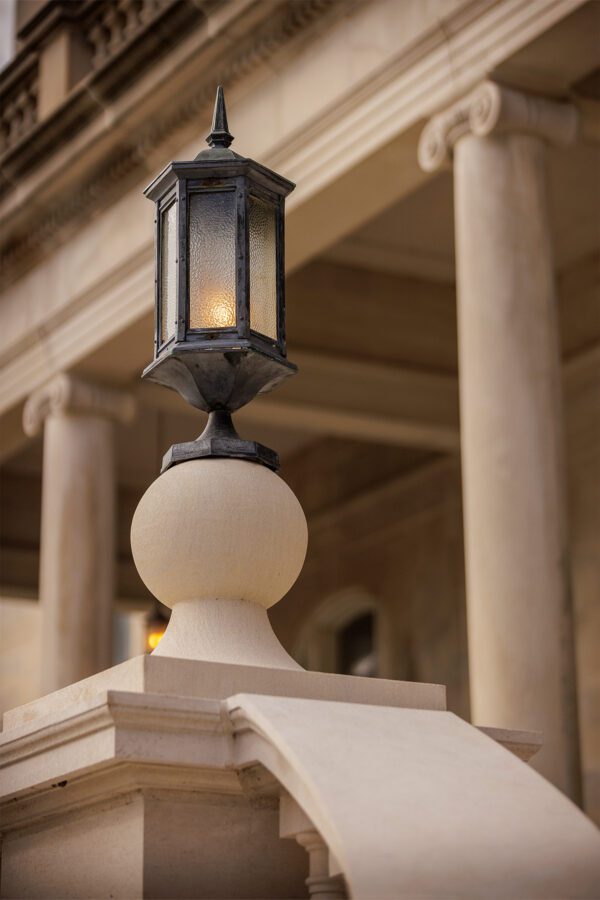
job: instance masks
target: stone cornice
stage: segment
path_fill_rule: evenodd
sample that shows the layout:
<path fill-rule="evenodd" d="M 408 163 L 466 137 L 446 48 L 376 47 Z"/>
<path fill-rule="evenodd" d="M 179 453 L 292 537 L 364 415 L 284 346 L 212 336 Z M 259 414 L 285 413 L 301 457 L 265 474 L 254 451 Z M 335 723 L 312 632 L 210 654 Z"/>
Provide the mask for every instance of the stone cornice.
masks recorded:
<path fill-rule="evenodd" d="M 151 0 L 135 13 L 134 0 L 121 0 L 119 12 L 111 0 L 47 0 L 21 31 L 24 43 L 14 60 L 0 72 L 0 107 L 3 111 L 0 150 L 0 194 L 9 189 L 16 176 L 21 177 L 53 151 L 63 135 L 70 139 L 77 132 L 118 94 L 121 83 L 139 79 L 161 51 L 178 35 L 199 26 L 217 4 L 228 0 L 199 0 L 195 3 L 180 3 L 176 0 Z M 43 64 L 44 44 L 51 41 L 64 28 L 81 49 L 79 70 L 58 108 L 49 114 L 36 89 L 32 97 L 25 70 L 32 65 L 35 84 L 45 77 Z M 137 20 L 131 28 L 132 12 Z M 161 35 L 157 42 L 157 27 Z"/>
<path fill-rule="evenodd" d="M 372 146 L 380 144 L 419 117 L 447 101 L 461 88 L 473 83 L 507 55 L 562 19 L 572 8 L 573 0 L 558 0 L 549 7 L 514 6 L 511 2 L 499 2 L 491 9 L 488 0 L 474 0 L 444 19 L 445 26 L 423 36 L 413 48 L 404 52 L 371 83 L 357 86 L 342 102 L 275 148 L 265 161 L 274 168 L 286 169 L 304 191 L 303 196 L 331 179 L 333 169 L 368 152 Z M 62 183 L 71 161 L 79 172 L 87 171 L 89 178 L 78 177 L 77 191 L 62 190 L 59 199 L 39 201 L 37 184 L 17 184 L 13 202 L 1 204 L 0 219 L 4 219 L 5 244 L 0 256 L 0 267 L 7 285 L 69 237 L 74 225 L 96 209 L 104 206 L 164 160 L 159 146 L 174 135 L 183 133 L 210 105 L 217 79 L 228 88 L 296 38 L 305 40 L 311 25 L 323 29 L 364 0 L 285 0 L 269 18 L 254 29 L 251 41 L 242 36 L 222 52 L 207 85 L 204 74 L 194 80 L 194 94 L 177 96 L 165 108 L 161 119 L 155 108 L 144 124 L 135 127 L 135 136 L 128 140 L 124 132 L 118 146 L 103 152 L 101 166 L 84 165 L 87 143 L 71 141 L 62 149 L 72 151 L 70 160 L 58 169 L 49 162 L 43 184 Z M 462 76 L 457 84 L 447 65 L 449 32 L 458 37 L 452 40 L 452 72 L 459 66 Z M 104 133 L 95 132 L 88 142 L 98 147 Z M 199 43 L 193 51 L 196 61 L 203 57 L 203 47 Z M 35 222 L 21 220 L 30 218 L 25 209 L 37 208 Z M 297 192 L 290 207 L 301 201 Z M 132 116 L 122 117 L 125 127 Z"/>
<path fill-rule="evenodd" d="M 480 137 L 509 132 L 517 132 L 535 135 L 553 144 L 567 146 L 576 140 L 579 129 L 579 112 L 574 105 L 527 94 L 487 80 L 447 109 L 432 118 L 421 134 L 418 151 L 419 162 L 424 171 L 434 171 L 451 160 L 454 145 L 462 137 L 469 134 Z"/>
<path fill-rule="evenodd" d="M 72 814 L 92 807 L 108 797 L 115 803 L 147 788 L 152 790 L 217 791 L 233 795 L 243 793 L 236 774 L 230 767 L 230 738 L 226 719 L 219 701 L 124 691 L 109 690 L 90 700 L 82 700 L 68 708 L 3 733 L 0 737 L 0 803 L 5 831 L 30 826 L 58 815 Z"/>
<path fill-rule="evenodd" d="M 113 805 L 128 804 L 140 795 L 149 794 L 154 798 L 164 793 L 171 798 L 178 794 L 224 794 L 234 798 L 245 793 L 238 775 L 233 769 L 218 769 L 214 765 L 149 763 L 117 757 L 98 764 L 92 769 L 69 778 L 61 778 L 59 773 L 56 781 L 25 796 L 11 797 L 5 802 L 0 799 L 4 834 L 27 828 L 49 827 L 53 820 L 93 814 L 105 807 L 107 800 Z M 93 733 L 86 736 L 93 739 Z"/>
<path fill-rule="evenodd" d="M 33 436 L 39 433 L 47 416 L 59 414 L 98 416 L 125 423 L 131 421 L 135 412 L 135 402 L 133 397 L 126 392 L 98 385 L 61 373 L 51 380 L 43 387 L 30 396 L 24 407 L 23 418 L 23 427 L 27 435 Z"/>
<path fill-rule="evenodd" d="M 211 106 L 216 82 L 231 87 L 268 60 L 279 50 L 296 39 L 318 22 L 321 29 L 327 21 L 345 14 L 362 0 L 283 0 L 256 25 L 250 16 L 249 32 L 223 48 L 218 60 L 204 65 L 200 77 L 194 79 L 192 91 L 157 112 L 153 107 L 144 121 L 133 129 L 126 140 L 123 132 L 132 116 L 125 114 L 115 128 L 118 144 L 105 153 L 99 164 L 90 162 L 84 177 L 78 177 L 77 189 L 63 189 L 60 195 L 41 203 L 36 196 L 36 221 L 14 225 L 12 213 L 17 212 L 17 220 L 25 207 L 25 200 L 32 200 L 36 193 L 35 186 L 27 193 L 20 168 L 26 161 L 31 170 L 33 162 L 39 167 L 52 157 L 56 146 L 71 140 L 75 122 L 88 119 L 89 141 L 82 133 L 72 162 L 81 170 L 83 155 L 91 148 L 91 159 L 99 137 L 98 126 L 110 122 L 105 107 L 110 98 L 103 98 L 96 87 L 84 84 L 51 118 L 29 134 L 26 141 L 21 142 L 13 159 L 2 163 L 2 180 L 19 189 L 18 208 L 4 201 L 0 217 L 4 219 L 4 245 L 0 254 L 0 270 L 8 283 L 34 260 L 35 256 L 63 239 L 66 227 L 93 209 L 111 202 L 128 178 L 152 172 L 152 155 L 168 138 L 199 118 L 202 111 Z M 203 37 L 194 54 L 196 62 L 204 52 L 214 54 L 215 34 Z M 41 145 L 46 148 L 45 157 L 38 158 Z M 63 172 L 70 162 L 60 166 Z M 211 30 L 218 32 L 221 24 Z"/>

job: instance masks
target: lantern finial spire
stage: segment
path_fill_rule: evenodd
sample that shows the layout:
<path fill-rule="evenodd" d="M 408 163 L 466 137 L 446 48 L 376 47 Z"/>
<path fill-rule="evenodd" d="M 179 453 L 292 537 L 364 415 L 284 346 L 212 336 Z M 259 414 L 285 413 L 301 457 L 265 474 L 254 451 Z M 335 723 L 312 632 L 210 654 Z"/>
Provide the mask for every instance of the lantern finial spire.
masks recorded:
<path fill-rule="evenodd" d="M 225 104 L 223 87 L 220 84 L 217 88 L 211 134 L 205 139 L 211 148 L 228 148 L 234 139 L 233 135 L 229 132 L 228 127 L 227 116 Z"/>

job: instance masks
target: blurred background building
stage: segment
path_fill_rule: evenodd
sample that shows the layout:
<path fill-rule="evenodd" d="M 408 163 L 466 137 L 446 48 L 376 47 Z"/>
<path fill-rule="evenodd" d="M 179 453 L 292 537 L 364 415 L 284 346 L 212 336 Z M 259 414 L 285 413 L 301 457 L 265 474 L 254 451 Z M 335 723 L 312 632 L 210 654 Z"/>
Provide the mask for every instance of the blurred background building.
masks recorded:
<path fill-rule="evenodd" d="M 468 719 L 479 685 L 507 682 L 535 708 L 549 708 L 541 724 L 581 771 L 584 808 L 600 821 L 600 332 L 599 277 L 600 3 L 569 0 L 2 0 L 0 186 L 2 294 L 0 298 L 0 413 L 1 451 L 0 596 L 2 709 L 12 707 L 146 650 L 149 631 L 156 632 L 156 606 L 136 574 L 128 544 L 132 513 L 170 444 L 197 437 L 205 421 L 177 396 L 139 380 L 153 353 L 153 209 L 141 190 L 170 159 L 192 159 L 205 144 L 216 84 L 224 84 L 236 152 L 258 159 L 297 183 L 287 213 L 287 334 L 299 375 L 237 415 L 239 432 L 275 448 L 283 458 L 282 474 L 301 500 L 309 521 L 309 555 L 299 581 L 271 618 L 285 647 L 308 669 L 446 683 L 450 709 Z M 520 701 L 491 693 L 489 725 L 540 728 L 540 722 L 521 721 Z M 502 106 L 491 135 L 476 130 L 497 100 Z M 577 688 L 570 681 L 573 642 L 577 660 Z M 562 788 L 574 782 L 546 771 Z"/>

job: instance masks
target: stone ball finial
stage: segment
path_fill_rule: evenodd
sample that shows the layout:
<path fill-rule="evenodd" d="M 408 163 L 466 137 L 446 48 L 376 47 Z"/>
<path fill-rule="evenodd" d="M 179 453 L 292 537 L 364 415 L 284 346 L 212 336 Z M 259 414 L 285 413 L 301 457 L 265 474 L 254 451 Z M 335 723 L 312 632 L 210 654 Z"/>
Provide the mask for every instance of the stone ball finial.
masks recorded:
<path fill-rule="evenodd" d="M 143 582 L 162 603 L 173 609 L 171 622 L 155 653 L 190 658 L 284 667 L 297 667 L 280 645 L 270 627 L 265 610 L 279 601 L 295 582 L 303 565 L 307 547 L 307 524 L 302 508 L 290 488 L 272 471 L 261 465 L 241 460 L 212 458 L 187 461 L 168 469 L 145 492 L 134 515 L 131 531 L 132 556 Z"/>
<path fill-rule="evenodd" d="M 279 601 L 297 579 L 304 561 L 307 544 L 307 525 L 301 506 L 290 488 L 274 473 L 264 466 L 235 459 L 200 459 L 182 463 L 169 469 L 148 488 L 136 510 L 132 523 L 131 540 L 134 560 L 141 578 L 152 593 L 165 605 L 172 608 L 177 602 L 194 599 L 249 600 L 267 608 Z"/>

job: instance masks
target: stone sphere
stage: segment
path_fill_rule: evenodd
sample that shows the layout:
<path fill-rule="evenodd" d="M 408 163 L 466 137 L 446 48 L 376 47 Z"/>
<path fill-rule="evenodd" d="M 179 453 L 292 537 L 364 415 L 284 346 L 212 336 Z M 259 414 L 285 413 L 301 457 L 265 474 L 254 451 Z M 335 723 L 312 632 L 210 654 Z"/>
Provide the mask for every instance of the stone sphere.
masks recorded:
<path fill-rule="evenodd" d="M 296 581 L 304 562 L 307 546 L 307 524 L 302 508 L 290 488 L 272 471 L 261 465 L 240 460 L 211 458 L 185 462 L 168 469 L 146 491 L 134 514 L 131 530 L 131 545 L 135 565 L 145 585 L 165 606 L 171 607 L 179 601 L 197 599 L 249 600 L 268 608 L 280 600 Z"/>

